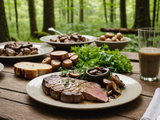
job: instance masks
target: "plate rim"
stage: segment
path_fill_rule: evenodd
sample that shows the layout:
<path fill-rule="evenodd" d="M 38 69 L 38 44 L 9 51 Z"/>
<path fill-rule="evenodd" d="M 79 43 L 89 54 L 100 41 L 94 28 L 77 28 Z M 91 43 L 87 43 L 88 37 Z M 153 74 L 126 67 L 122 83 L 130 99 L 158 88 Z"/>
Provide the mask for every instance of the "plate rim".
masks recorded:
<path fill-rule="evenodd" d="M 79 105 L 82 105 L 77 107 L 76 107 L 78 104 L 76 104 L 74 106 L 74 103 L 66 103 L 56 100 L 52 99 L 54 98 L 49 98 L 51 99 L 55 102 L 59 102 L 60 104 L 61 105 L 57 104 L 52 104 L 45 101 L 40 100 L 34 97 L 28 90 L 29 84 L 31 84 L 31 82 L 33 82 L 41 78 L 43 78 L 50 75 L 59 73 L 60 72 L 56 72 L 52 73 L 40 76 L 31 80 L 26 86 L 26 90 L 28 95 L 33 99 L 41 103 L 52 106 L 61 108 L 74 109 L 83 110 L 96 109 L 100 109 L 113 107 L 128 103 L 129 102 L 133 101 L 135 99 L 139 96 L 140 96 L 140 95 L 142 91 L 142 87 L 140 83 L 134 79 L 128 76 L 126 76 L 122 74 L 116 73 L 112 73 L 115 74 L 116 74 L 120 76 L 121 79 L 121 76 L 129 78 L 136 83 L 137 86 L 138 84 L 138 89 L 141 90 L 135 93 L 137 94 L 133 97 L 132 98 L 132 99 L 127 100 L 124 102 L 120 102 L 120 103 L 109 106 L 105 106 L 109 103 L 111 102 L 104 103 L 88 104 L 79 104 Z M 101 106 L 96 106 L 96 104 L 98 104 Z M 48 98 L 48 96 L 44 94 L 46 98 L 47 96 Z M 40 85 L 40 86 L 42 90 L 42 86 Z M 92 107 L 94 105 L 97 107 Z M 41 85 L 42 81 L 41 80 L 41 84 L 40 82 Z M 85 105 L 86 107 L 83 106 Z M 117 99 L 119 99 L 118 97 Z M 65 105 L 67 106 L 64 106 Z"/>

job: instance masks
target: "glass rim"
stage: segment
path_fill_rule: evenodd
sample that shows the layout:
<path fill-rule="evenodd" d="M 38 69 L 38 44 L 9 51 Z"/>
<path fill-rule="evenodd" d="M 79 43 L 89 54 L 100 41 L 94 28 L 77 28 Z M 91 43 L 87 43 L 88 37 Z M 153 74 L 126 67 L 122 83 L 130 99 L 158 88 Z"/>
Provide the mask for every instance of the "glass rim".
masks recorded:
<path fill-rule="evenodd" d="M 150 27 L 142 27 L 137 29 L 139 30 L 137 31 L 150 31 L 148 30 L 160 31 L 160 28 Z"/>

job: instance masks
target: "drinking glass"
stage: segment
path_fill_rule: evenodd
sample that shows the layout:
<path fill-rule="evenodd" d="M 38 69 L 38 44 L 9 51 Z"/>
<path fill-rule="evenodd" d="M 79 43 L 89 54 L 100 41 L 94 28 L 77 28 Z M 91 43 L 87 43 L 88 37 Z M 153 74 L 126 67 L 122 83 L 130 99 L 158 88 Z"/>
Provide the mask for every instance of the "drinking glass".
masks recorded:
<path fill-rule="evenodd" d="M 138 38 L 139 54 L 140 71 L 140 78 L 145 81 L 154 81 L 158 79 L 158 76 L 160 64 L 160 28 L 145 27 L 143 28 L 139 28 L 138 31 Z"/>

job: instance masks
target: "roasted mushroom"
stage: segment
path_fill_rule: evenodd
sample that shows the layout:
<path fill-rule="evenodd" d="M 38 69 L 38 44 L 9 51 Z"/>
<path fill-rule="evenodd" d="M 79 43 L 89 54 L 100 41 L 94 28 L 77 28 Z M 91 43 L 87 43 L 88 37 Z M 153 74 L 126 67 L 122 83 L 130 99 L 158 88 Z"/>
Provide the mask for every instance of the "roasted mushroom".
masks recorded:
<path fill-rule="evenodd" d="M 119 94 L 121 94 L 121 90 L 118 85 L 114 82 L 112 80 L 113 84 L 113 91 Z"/>
<path fill-rule="evenodd" d="M 70 73 L 69 71 L 69 77 L 76 78 L 80 76 L 80 74 L 79 73 L 75 71 L 71 71 Z"/>
<path fill-rule="evenodd" d="M 119 78 L 117 75 L 113 76 L 115 75 L 111 75 L 110 77 L 112 81 L 113 81 L 120 87 L 124 87 L 125 85 Z"/>
<path fill-rule="evenodd" d="M 12 49 L 10 48 L 6 48 L 6 54 L 9 56 L 14 56 L 16 52 Z"/>

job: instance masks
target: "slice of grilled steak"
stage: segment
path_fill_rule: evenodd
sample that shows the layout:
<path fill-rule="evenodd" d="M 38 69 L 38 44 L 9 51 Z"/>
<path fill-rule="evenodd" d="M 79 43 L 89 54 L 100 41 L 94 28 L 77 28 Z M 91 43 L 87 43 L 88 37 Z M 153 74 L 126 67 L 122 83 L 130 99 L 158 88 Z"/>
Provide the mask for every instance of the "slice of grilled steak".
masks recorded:
<path fill-rule="evenodd" d="M 108 100 L 109 100 L 107 95 L 106 94 L 105 90 L 102 89 L 100 85 L 94 82 L 87 82 L 83 84 L 82 83 L 79 87 L 81 88 L 81 91 L 83 95 L 85 98 L 86 99 L 90 101 L 95 101 L 104 102 L 108 102 Z"/>
<path fill-rule="evenodd" d="M 106 102 L 108 102 L 108 98 L 106 93 L 101 87 L 98 83 L 92 82 L 88 82 L 84 80 L 82 80 L 71 78 L 67 78 L 60 77 L 57 75 L 53 75 L 46 77 L 43 79 L 42 86 L 44 93 L 48 95 L 51 95 L 51 97 L 57 100 L 59 99 L 60 100 L 63 102 L 78 103 L 82 101 L 84 99 L 91 101 Z"/>
<path fill-rule="evenodd" d="M 72 103 L 70 102 L 77 103 L 81 102 L 84 98 L 82 94 L 79 90 L 75 90 L 71 91 L 67 89 L 63 90 L 65 91 L 62 91 L 60 99 L 62 102 L 68 102 Z"/>
<path fill-rule="evenodd" d="M 43 78 L 42 87 L 43 90 L 46 95 L 50 95 L 50 89 L 56 82 L 57 84 L 57 80 L 61 78 L 60 77 L 59 75 L 54 75 L 56 74 L 52 75 L 48 77 Z"/>

